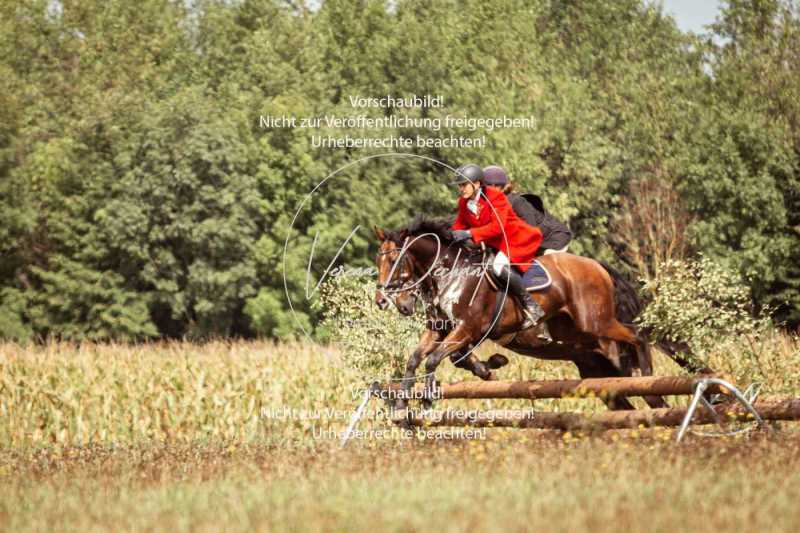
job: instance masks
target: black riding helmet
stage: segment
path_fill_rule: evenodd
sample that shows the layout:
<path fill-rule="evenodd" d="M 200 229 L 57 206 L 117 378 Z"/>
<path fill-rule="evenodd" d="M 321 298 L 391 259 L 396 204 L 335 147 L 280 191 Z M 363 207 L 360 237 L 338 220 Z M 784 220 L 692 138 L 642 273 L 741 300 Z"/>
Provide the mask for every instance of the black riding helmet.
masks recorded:
<path fill-rule="evenodd" d="M 462 166 L 455 170 L 456 178 L 450 183 L 456 185 L 468 182 L 475 183 L 480 183 L 483 178 L 483 169 L 478 165 L 469 163 Z"/>

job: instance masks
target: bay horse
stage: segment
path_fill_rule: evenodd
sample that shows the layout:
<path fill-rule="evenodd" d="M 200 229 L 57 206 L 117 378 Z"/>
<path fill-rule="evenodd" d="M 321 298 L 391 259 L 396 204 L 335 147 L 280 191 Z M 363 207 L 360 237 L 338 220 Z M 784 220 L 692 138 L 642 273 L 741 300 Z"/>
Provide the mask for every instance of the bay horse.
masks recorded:
<path fill-rule="evenodd" d="M 466 369 L 483 379 L 493 379 L 492 369 L 502 365 L 490 359 L 488 363 L 479 360 L 471 350 L 487 338 L 518 353 L 539 358 L 573 361 L 582 377 L 631 376 L 635 367 L 644 375 L 652 375 L 652 360 L 648 343 L 631 328 L 618 321 L 615 315 L 614 284 L 605 268 L 594 260 L 566 253 L 545 255 L 538 259 L 552 276 L 552 284 L 545 290 L 532 293 L 532 297 L 543 307 L 554 342 L 543 344 L 536 334 L 536 328 L 518 330 L 525 318 L 515 299 L 507 297 L 502 287 L 495 291 L 488 277 L 484 254 L 466 244 L 453 242 L 449 223 L 419 217 L 406 227 L 396 231 L 374 230 L 381 243 L 377 258 L 378 280 L 375 303 L 384 310 L 393 302 L 402 314 L 413 315 L 417 296 L 423 297 L 427 304 L 427 327 L 406 366 L 402 387 L 407 398 L 414 381 L 417 368 L 426 357 L 426 390 L 428 397 L 434 388 L 434 373 L 442 360 L 449 356 L 456 366 Z M 603 399 L 611 409 L 634 409 L 633 405 L 624 397 Z M 662 398 L 648 395 L 645 399 L 651 407 L 667 406 Z M 402 395 L 395 406 L 399 409 L 406 407 L 406 401 Z"/>

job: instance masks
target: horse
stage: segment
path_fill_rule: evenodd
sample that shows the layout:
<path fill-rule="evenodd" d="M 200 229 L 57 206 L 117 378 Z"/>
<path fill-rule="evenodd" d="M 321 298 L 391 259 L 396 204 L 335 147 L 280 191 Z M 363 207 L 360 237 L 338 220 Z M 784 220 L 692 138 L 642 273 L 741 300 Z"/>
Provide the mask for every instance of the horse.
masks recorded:
<path fill-rule="evenodd" d="M 645 305 L 639 296 L 636 287 L 621 273 L 606 262 L 599 261 L 599 263 L 611 276 L 615 290 L 614 295 L 616 318 L 626 326 L 635 327 L 634 322 L 643 310 Z M 679 340 L 671 340 L 659 338 L 654 341 L 654 345 L 687 372 L 694 374 L 714 374 L 713 370 L 707 366 L 700 363 L 691 356 L 690 349 L 686 342 Z M 637 334 L 648 343 L 652 335 L 651 329 L 646 327 L 637 327 Z"/>
<path fill-rule="evenodd" d="M 582 377 L 631 376 L 635 367 L 644 375 L 652 375 L 652 358 L 648 343 L 639 336 L 633 328 L 619 322 L 615 315 L 614 294 L 615 286 L 607 270 L 594 260 L 566 253 L 545 255 L 538 260 L 550 273 L 553 283 L 545 290 L 532 293 L 532 297 L 542 306 L 554 343 L 543 344 L 532 328 L 520 331 L 524 317 L 518 305 L 501 290 L 492 289 L 484 254 L 467 244 L 454 242 L 448 222 L 418 217 L 405 227 L 393 232 L 375 228 L 375 234 L 381 243 L 376 260 L 379 280 L 374 302 L 383 310 L 393 302 L 403 315 L 413 314 L 418 296 L 429 302 L 427 323 L 446 324 L 446 327 L 427 327 L 406 365 L 402 388 L 404 392 L 397 402 L 397 409 L 404 408 L 419 365 L 426 356 L 426 397 L 433 393 L 435 370 L 445 357 L 483 379 L 493 379 L 492 370 L 502 365 L 502 361 L 480 361 L 471 350 L 487 337 L 520 354 L 546 359 L 573 361 Z M 610 409 L 634 409 L 633 405 L 625 398 L 605 398 Z M 644 398 L 651 407 L 665 407 L 667 402 L 656 396 L 649 396 Z"/>

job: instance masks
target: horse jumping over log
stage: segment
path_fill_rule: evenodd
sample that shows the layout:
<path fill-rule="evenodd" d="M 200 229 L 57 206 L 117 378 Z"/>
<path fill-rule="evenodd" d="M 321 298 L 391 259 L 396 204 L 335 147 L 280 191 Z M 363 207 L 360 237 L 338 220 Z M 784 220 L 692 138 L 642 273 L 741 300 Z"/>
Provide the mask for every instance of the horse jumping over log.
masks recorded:
<path fill-rule="evenodd" d="M 447 324 L 447 327 L 426 329 L 407 363 L 402 388 L 408 394 L 413 384 L 417 368 L 426 357 L 426 391 L 433 391 L 435 370 L 443 359 L 449 356 L 457 366 L 467 369 L 483 379 L 492 379 L 492 364 L 483 363 L 470 351 L 487 337 L 520 354 L 546 359 L 569 360 L 576 364 L 582 377 L 631 376 L 635 367 L 644 375 L 652 375 L 652 361 L 648 343 L 615 317 L 614 285 L 608 272 L 596 261 L 566 253 L 543 256 L 538 260 L 550 273 L 553 283 L 545 291 L 531 293 L 544 311 L 554 342 L 543 344 L 533 329 L 519 330 L 525 318 L 518 305 L 501 290 L 495 290 L 487 276 L 484 253 L 454 241 L 448 223 L 419 217 L 406 227 L 396 231 L 375 230 L 381 243 L 377 258 L 379 278 L 375 301 L 384 310 L 392 301 L 405 316 L 413 314 L 417 297 L 422 297 L 428 304 L 428 324 Z M 606 402 L 611 409 L 634 409 L 626 398 L 610 398 Z M 661 397 L 645 397 L 651 408 L 667 405 Z M 397 408 L 406 407 L 406 400 L 399 399 Z"/>

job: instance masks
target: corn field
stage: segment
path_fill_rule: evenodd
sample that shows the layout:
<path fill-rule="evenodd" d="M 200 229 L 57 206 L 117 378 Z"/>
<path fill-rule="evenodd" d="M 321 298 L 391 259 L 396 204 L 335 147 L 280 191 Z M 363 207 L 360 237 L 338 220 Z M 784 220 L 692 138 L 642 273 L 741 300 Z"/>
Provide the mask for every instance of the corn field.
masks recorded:
<path fill-rule="evenodd" d="M 0 344 L 0 446 L 7 448 L 133 444 L 149 442 L 186 443 L 254 443 L 299 446 L 314 445 L 313 430 L 341 431 L 346 426 L 348 414 L 359 401 L 363 373 L 349 365 L 338 349 L 302 343 L 240 342 L 213 342 L 202 345 L 175 342 L 134 345 L 54 343 L 27 348 L 12 344 Z M 724 345 L 710 359 L 712 366 L 741 385 L 759 381 L 766 392 L 800 394 L 800 377 L 795 370 L 800 364 L 800 343 L 794 338 L 777 334 L 753 344 L 744 339 L 735 345 Z M 501 374 L 506 379 L 556 379 L 578 376 L 571 364 L 515 356 Z M 599 400 L 537 400 L 536 408 L 554 410 L 604 410 Z M 437 375 L 442 382 L 473 378 L 446 362 Z M 662 354 L 656 354 L 656 374 L 676 374 L 678 368 Z M 477 400 L 464 405 L 485 408 L 513 406 L 513 400 Z M 495 350 L 482 346 L 480 356 L 485 358 Z M 363 424 L 384 424 L 381 420 L 366 419 Z"/>

